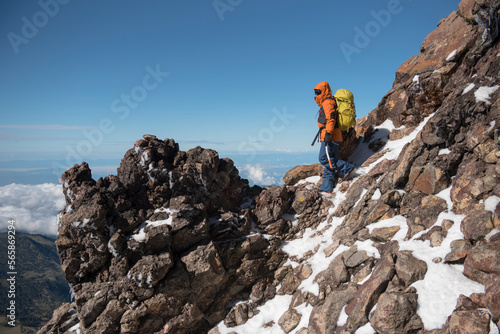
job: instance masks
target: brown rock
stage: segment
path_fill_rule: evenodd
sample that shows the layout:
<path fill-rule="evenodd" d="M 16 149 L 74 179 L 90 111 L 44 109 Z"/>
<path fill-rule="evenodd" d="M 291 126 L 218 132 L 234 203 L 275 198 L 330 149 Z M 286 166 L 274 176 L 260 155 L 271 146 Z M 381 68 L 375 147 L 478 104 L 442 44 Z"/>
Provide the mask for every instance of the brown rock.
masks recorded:
<path fill-rule="evenodd" d="M 289 201 L 289 196 L 287 190 L 285 186 L 281 187 L 275 187 L 267 187 L 255 200 L 256 204 L 255 210 L 253 211 L 257 218 L 259 223 L 264 226 L 269 224 L 280 219 L 284 213 L 288 210 L 289 206 L 288 199 Z"/>
<path fill-rule="evenodd" d="M 422 192 L 429 195 L 437 194 L 448 187 L 449 179 L 446 172 L 440 169 L 430 165 L 429 165 L 424 168 L 422 172 L 414 182 L 414 186 L 413 188 Z"/>
<path fill-rule="evenodd" d="M 199 331 L 199 322 L 203 319 L 204 315 L 203 314 L 196 305 L 190 304 L 185 304 L 182 314 L 174 318 L 170 319 L 164 327 L 164 333 L 173 333 L 186 334 Z"/>
<path fill-rule="evenodd" d="M 417 293 L 387 292 L 381 295 L 378 301 L 376 310 L 374 312 L 370 320 L 372 326 L 379 334 L 395 334 L 416 332 L 418 330 L 423 328 L 423 322 L 417 314 Z"/>
<path fill-rule="evenodd" d="M 482 210 L 475 210 L 467 215 L 463 220 L 461 224 L 461 230 L 467 240 L 472 241 L 476 241 L 483 238 L 494 228 L 492 218 L 491 212 Z"/>
<path fill-rule="evenodd" d="M 278 323 L 281 328 L 285 333 L 289 333 L 290 332 L 297 327 L 300 322 L 301 318 L 301 314 L 300 314 L 294 309 L 293 309 L 286 311 L 280 318 L 278 322 Z"/>
<path fill-rule="evenodd" d="M 356 270 L 352 277 L 351 281 L 350 282 L 358 284 L 366 279 L 372 272 L 374 265 L 374 260 L 373 258 L 369 258 L 369 260 L 362 265 L 356 268 Z"/>
<path fill-rule="evenodd" d="M 490 188 L 492 184 L 489 177 L 485 179 L 484 171 L 486 168 L 484 162 L 472 161 L 461 164 L 457 174 L 452 183 L 451 196 L 456 212 L 462 214 L 467 214 L 476 209 L 476 206 L 483 197 L 483 193 L 489 191 L 485 186 L 485 180 Z"/>
<path fill-rule="evenodd" d="M 41 328 L 37 333 L 42 334 L 54 333 L 58 330 L 64 332 L 65 332 L 72 327 L 78 324 L 80 320 L 77 313 L 76 303 L 75 302 L 71 303 L 65 303 L 55 310 L 54 309 L 53 315 L 50 321 Z"/>
<path fill-rule="evenodd" d="M 433 226 L 438 218 L 439 214 L 448 208 L 447 204 L 445 200 L 435 196 L 431 195 L 429 196 L 423 197 L 419 207 L 414 208 L 410 213 L 407 220 L 409 227 L 407 238 L 410 238 L 419 232 L 429 228 Z"/>
<path fill-rule="evenodd" d="M 400 230 L 400 226 L 392 226 L 394 227 L 377 228 L 372 230 L 370 237 L 373 241 L 386 242 L 390 241 L 395 234 Z"/>
<path fill-rule="evenodd" d="M 302 282 L 304 278 L 303 278 L 298 270 L 292 269 L 294 270 L 289 270 L 288 272 L 281 283 L 281 287 L 276 294 L 281 295 L 293 295 L 299 286 Z"/>
<path fill-rule="evenodd" d="M 452 262 L 463 261 L 467 255 L 470 250 L 472 249 L 472 245 L 466 240 L 455 240 L 451 242 L 451 252 L 446 255 L 445 260 L 447 262 Z"/>
<path fill-rule="evenodd" d="M 500 241 L 496 241 L 488 244 L 480 245 L 476 246 L 469 251 L 464 264 L 464 272 L 465 276 L 482 284 L 486 283 L 489 274 L 500 274 Z"/>
<path fill-rule="evenodd" d="M 362 250 L 363 251 L 357 251 L 357 247 L 352 247 L 352 249 L 354 250 L 346 252 L 344 256 L 343 254 L 344 259 L 344 263 L 347 268 L 352 268 L 356 267 L 360 265 L 369 259 L 368 255 L 367 255 L 366 251 Z"/>
<path fill-rule="evenodd" d="M 233 307 L 224 320 L 225 325 L 229 327 L 233 327 L 244 324 L 248 321 L 249 318 L 248 313 L 249 309 L 247 303 L 239 303 Z"/>
<path fill-rule="evenodd" d="M 295 192 L 295 196 L 291 206 L 296 213 L 300 215 L 304 213 L 316 204 L 320 198 L 319 192 L 313 188 L 313 190 L 309 189 L 300 189 Z"/>
<path fill-rule="evenodd" d="M 373 208 L 368 216 L 367 215 L 366 221 L 366 225 L 369 225 L 376 222 L 380 220 L 392 209 L 389 205 L 385 204 L 380 204 Z"/>
<path fill-rule="evenodd" d="M 350 277 L 349 273 L 344 263 L 343 256 L 344 255 L 340 254 L 334 260 L 330 262 L 329 267 L 323 272 L 317 275 L 314 282 L 318 283 L 320 287 L 320 291 L 329 291 L 337 287 L 342 283 L 347 282 Z"/>
<path fill-rule="evenodd" d="M 340 144 L 339 151 L 339 159 L 341 159 L 345 161 L 349 158 L 356 148 L 359 142 L 359 137 L 358 139 L 357 131 L 342 131 L 342 143 Z M 355 129 L 350 129 L 353 130 Z"/>
<path fill-rule="evenodd" d="M 206 246 L 201 245 L 191 252 L 181 258 L 182 261 L 186 267 L 187 271 L 196 276 L 200 280 L 209 280 L 211 285 L 217 285 L 224 276 L 225 269 L 221 259 L 213 243 L 212 242 Z"/>
<path fill-rule="evenodd" d="M 393 277 L 395 273 L 394 261 L 391 255 L 388 254 L 383 256 L 376 265 L 371 276 L 358 290 L 356 295 L 346 308 L 346 312 L 349 316 L 347 322 L 347 330 L 353 332 L 368 322 L 368 314 L 376 303 L 379 297 L 385 290 L 389 282 Z"/>
<path fill-rule="evenodd" d="M 120 319 L 126 310 L 125 305 L 117 300 L 111 300 L 106 306 L 106 307 L 97 320 L 89 327 L 88 331 L 92 333 L 101 333 L 106 334 L 117 333 L 116 329 L 120 327 Z"/>
<path fill-rule="evenodd" d="M 309 319 L 309 329 L 308 334 L 325 334 L 334 333 L 337 327 L 338 320 L 343 307 L 353 299 L 357 290 L 354 285 L 349 285 L 343 289 L 335 290 L 328 294 L 323 304 L 314 307 Z"/>
<path fill-rule="evenodd" d="M 442 223 L 442 227 L 443 231 L 447 232 L 454 224 L 454 220 L 444 219 Z"/>
<path fill-rule="evenodd" d="M 475 2 L 474 0 L 462 0 L 459 5 L 458 8 L 458 13 L 467 20 L 467 21 L 471 23 L 475 22 L 472 10 L 473 10 Z"/>
<path fill-rule="evenodd" d="M 472 334 L 480 334 L 489 333 L 491 317 L 487 310 L 469 310 L 461 311 L 455 310 L 452 314 L 449 319 L 449 334 L 459 334 L 463 333 Z"/>
<path fill-rule="evenodd" d="M 396 74 L 398 78 L 403 76 L 411 78 L 416 74 L 422 73 L 428 71 L 432 71 L 441 67 L 451 53 L 457 49 L 457 58 L 465 52 L 469 48 L 471 43 L 476 36 L 475 31 L 471 29 L 464 19 L 455 12 L 454 12 L 441 21 L 437 29 L 427 36 L 421 46 L 422 53 L 409 59 L 397 70 Z"/>
<path fill-rule="evenodd" d="M 392 177 L 392 184 L 396 187 L 400 187 L 405 185 L 408 179 L 412 165 L 415 159 L 423 152 L 424 144 L 419 136 L 412 141 L 403 148 L 403 151 L 400 155 L 396 168 L 394 169 L 394 173 Z"/>
<path fill-rule="evenodd" d="M 486 306 L 491 313 L 494 318 L 500 318 L 500 274 L 491 274 L 486 278 L 485 287 L 485 295 L 484 302 Z"/>
<path fill-rule="evenodd" d="M 445 237 L 446 237 L 447 233 L 441 226 L 433 226 L 429 231 L 421 235 L 417 240 L 430 241 L 431 247 L 436 247 L 440 246 Z"/>
<path fill-rule="evenodd" d="M 307 178 L 311 176 L 320 175 L 324 167 L 318 163 L 311 165 L 300 165 L 293 168 L 286 173 L 283 178 L 285 185 L 293 185 L 302 180 Z"/>
<path fill-rule="evenodd" d="M 397 258 L 395 267 L 398 277 L 404 281 L 406 286 L 409 286 L 416 281 L 424 278 L 427 271 L 427 264 L 423 261 L 416 258 L 411 254 L 411 251 L 402 251 L 397 254 Z"/>
<path fill-rule="evenodd" d="M 174 265 L 172 255 L 169 253 L 164 253 L 159 255 L 152 255 L 144 257 L 135 264 L 130 270 L 128 276 L 129 279 L 137 284 L 139 287 L 150 288 L 154 287 L 162 279 L 163 279 L 173 265 Z"/>

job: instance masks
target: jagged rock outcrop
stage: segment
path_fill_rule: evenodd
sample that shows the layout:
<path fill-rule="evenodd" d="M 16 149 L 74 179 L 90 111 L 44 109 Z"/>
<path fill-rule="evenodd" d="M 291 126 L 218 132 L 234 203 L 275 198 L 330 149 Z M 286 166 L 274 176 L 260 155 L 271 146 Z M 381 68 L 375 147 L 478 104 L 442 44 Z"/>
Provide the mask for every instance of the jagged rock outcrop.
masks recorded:
<path fill-rule="evenodd" d="M 162 141 L 148 135 L 125 154 L 117 175 L 94 181 L 86 164 L 78 165 L 65 172 L 63 176 L 67 206 L 61 216 L 57 243 L 63 268 L 75 294 L 75 303 L 60 308 L 41 333 L 53 331 L 70 332 L 77 327 L 84 333 L 212 333 L 229 332 L 259 316 L 259 306 L 274 298 L 289 296 L 288 310 L 263 325 L 288 333 L 353 333 L 363 326 L 370 326 L 379 333 L 487 333 L 500 323 L 500 181 L 500 99 L 500 51 L 498 30 L 500 2 L 491 0 L 462 0 L 457 11 L 444 18 L 422 44 L 421 53 L 411 58 L 397 70 L 394 84 L 375 110 L 359 121 L 354 141 L 373 149 L 373 154 L 361 165 L 367 173 L 339 185 L 332 196 L 317 193 L 317 184 L 299 180 L 322 173 L 317 165 L 298 167 L 286 174 L 284 185 L 261 189 L 249 188 L 229 159 L 220 159 L 215 151 L 198 148 L 181 153 L 173 140 Z M 463 267 L 463 275 L 484 287 L 484 292 L 458 296 L 455 307 L 446 314 L 441 328 L 427 328 L 420 308 L 419 283 L 428 278 L 434 265 Z M 440 252 L 425 262 L 407 246 L 411 241 Z M 287 246 L 300 239 L 315 237 L 318 243 L 304 252 L 292 252 Z M 389 134 L 375 128 L 389 119 L 397 127 Z M 406 146 L 397 148 L 389 143 L 408 138 Z"/>
<path fill-rule="evenodd" d="M 179 151 L 178 146 L 172 139 L 160 140 L 153 136 L 144 136 L 124 157 L 116 175 L 94 181 L 87 163 L 76 165 L 65 172 L 62 177 L 67 204 L 59 219 L 59 234 L 56 242 L 60 256 L 62 267 L 75 295 L 75 302 L 55 312 L 54 317 L 40 332 L 64 331 L 78 324 L 82 333 L 147 333 L 162 332 L 164 327 L 179 333 L 206 329 L 223 319 L 226 313 L 226 303 L 249 294 L 254 283 L 271 275 L 284 256 L 278 248 L 280 240 L 265 239 L 260 235 L 250 235 L 251 219 L 249 209 L 241 209 L 240 205 L 253 196 L 256 189 L 249 188 L 247 181 L 240 178 L 231 160 L 219 158 L 217 152 L 198 147 L 186 152 Z"/>

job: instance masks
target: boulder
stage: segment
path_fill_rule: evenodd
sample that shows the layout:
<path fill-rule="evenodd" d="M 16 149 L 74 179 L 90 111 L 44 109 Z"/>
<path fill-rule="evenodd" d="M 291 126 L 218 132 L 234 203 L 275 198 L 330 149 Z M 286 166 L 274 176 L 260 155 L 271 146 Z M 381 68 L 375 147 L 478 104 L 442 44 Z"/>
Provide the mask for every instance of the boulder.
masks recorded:
<path fill-rule="evenodd" d="M 461 230 L 467 240 L 474 242 L 484 238 L 494 227 L 492 217 L 492 213 L 488 211 L 480 210 L 474 210 L 466 216 L 463 220 L 461 224 Z"/>
<path fill-rule="evenodd" d="M 317 176 L 315 175 L 321 176 L 324 168 L 321 164 L 317 163 L 318 164 L 306 165 L 300 165 L 293 168 L 286 172 L 283 178 L 285 185 L 293 185 L 302 180 L 312 176 Z"/>
<path fill-rule="evenodd" d="M 451 252 L 446 255 L 445 260 L 447 262 L 459 262 L 457 261 L 463 262 L 465 259 L 468 253 L 472 248 L 472 245 L 466 240 L 455 240 L 451 242 Z"/>
<path fill-rule="evenodd" d="M 415 282 L 424 278 L 427 271 L 427 264 L 423 261 L 416 258 L 412 255 L 410 251 L 402 251 L 397 253 L 397 258 L 396 262 L 395 267 L 396 272 L 399 278 L 403 280 L 406 286 L 409 286 Z"/>
<path fill-rule="evenodd" d="M 262 191 L 262 192 L 255 201 L 256 203 L 254 213 L 260 225 L 264 226 L 272 223 L 282 218 L 283 214 L 289 209 L 289 197 L 287 189 L 285 186 L 279 187 L 275 186 L 273 187 L 269 187 Z"/>
<path fill-rule="evenodd" d="M 301 318 L 301 314 L 299 313 L 294 309 L 291 309 L 287 311 L 279 318 L 278 324 L 285 333 L 289 333 L 297 327 L 300 322 Z"/>
<path fill-rule="evenodd" d="M 484 298 L 485 305 L 491 313 L 494 318 L 500 318 L 500 274 L 491 274 L 487 276 L 485 283 L 485 300 Z"/>
<path fill-rule="evenodd" d="M 409 229 L 407 234 L 407 238 L 412 238 L 415 234 L 431 227 L 435 224 L 440 213 L 444 211 L 448 208 L 447 204 L 445 200 L 436 196 L 430 195 L 422 198 L 422 199 L 418 206 L 412 210 L 408 216 L 408 221 Z"/>
<path fill-rule="evenodd" d="M 485 284 L 488 278 L 489 274 L 500 274 L 500 240 L 486 244 L 474 246 L 468 253 L 464 265 L 464 274 L 469 278 L 482 284 Z"/>
<path fill-rule="evenodd" d="M 324 303 L 313 308 L 309 320 L 308 334 L 324 334 L 335 333 L 340 314 L 342 310 L 354 297 L 358 289 L 353 285 L 348 285 L 347 287 L 333 290 L 325 299 Z"/>
<path fill-rule="evenodd" d="M 394 334 L 415 332 L 423 328 L 423 322 L 417 314 L 417 297 L 416 293 L 390 292 L 386 292 L 381 295 L 378 301 L 376 310 L 374 312 L 370 320 L 372 326 L 379 334 Z"/>
<path fill-rule="evenodd" d="M 368 280 L 359 288 L 355 296 L 345 309 L 348 316 L 347 324 L 345 329 L 351 332 L 355 332 L 360 327 L 367 323 L 369 313 L 378 300 L 380 296 L 385 290 L 389 282 L 393 277 L 396 271 L 394 261 L 391 254 L 385 254 L 375 266 L 372 274 Z"/>
<path fill-rule="evenodd" d="M 474 334 L 478 334 L 489 333 L 490 329 L 491 317 L 487 310 L 455 310 L 450 317 L 449 322 L 449 333 L 456 334 L 463 333 Z"/>

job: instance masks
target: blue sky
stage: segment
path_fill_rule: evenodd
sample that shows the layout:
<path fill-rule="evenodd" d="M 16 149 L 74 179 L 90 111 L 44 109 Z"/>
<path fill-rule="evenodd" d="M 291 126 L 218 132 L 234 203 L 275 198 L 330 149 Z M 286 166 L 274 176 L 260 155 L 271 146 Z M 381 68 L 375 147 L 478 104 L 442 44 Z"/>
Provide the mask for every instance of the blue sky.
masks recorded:
<path fill-rule="evenodd" d="M 97 166 L 117 165 L 127 149 L 146 133 L 177 140 L 184 151 L 198 145 L 211 148 L 241 164 L 258 162 L 261 155 L 272 165 L 274 154 L 278 164 L 286 154 L 297 154 L 297 163 L 315 163 L 316 147 L 309 146 L 317 130 L 315 118 L 318 109 L 313 99 L 313 88 L 319 81 L 329 81 L 333 89 L 346 88 L 354 92 L 358 117 L 366 116 L 391 88 L 397 68 L 410 57 L 418 53 L 422 41 L 435 28 L 440 19 L 457 9 L 459 0 L 381 1 L 271 0 L 140 1 L 122 0 L 98 1 L 43 0 L 39 1 L 0 1 L 0 141 L 0 184 L 47 182 L 47 169 L 37 177 L 35 172 L 55 166 L 50 172 L 55 181 L 61 168 L 83 161 L 93 161 Z"/>

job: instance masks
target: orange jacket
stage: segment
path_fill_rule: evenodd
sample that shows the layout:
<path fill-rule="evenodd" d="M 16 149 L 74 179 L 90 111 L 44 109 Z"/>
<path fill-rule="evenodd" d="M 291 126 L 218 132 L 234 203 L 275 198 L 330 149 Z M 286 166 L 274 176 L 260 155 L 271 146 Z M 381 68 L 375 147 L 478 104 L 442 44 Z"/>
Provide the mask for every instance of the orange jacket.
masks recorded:
<path fill-rule="evenodd" d="M 335 126 L 337 118 L 337 106 L 335 101 L 333 98 L 329 83 L 325 81 L 318 84 L 314 89 L 317 89 L 321 91 L 320 95 L 315 96 L 315 100 L 320 108 L 318 119 L 318 126 L 322 128 L 320 135 L 320 140 L 323 141 L 326 133 L 329 132 L 331 136 L 332 141 L 342 142 L 342 134 L 339 128 Z"/>

